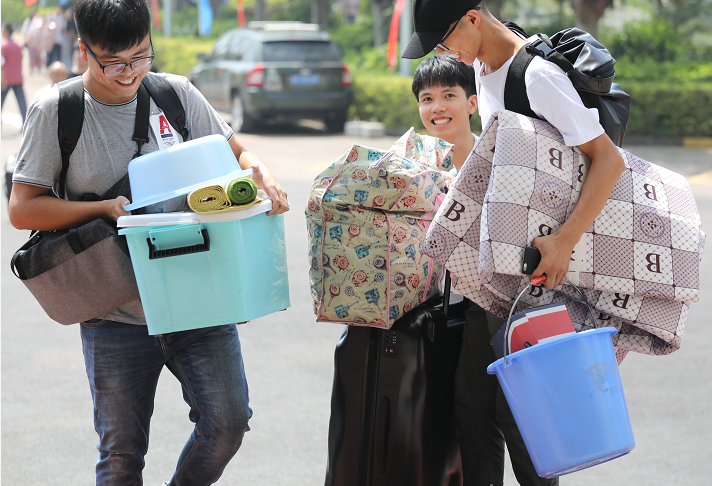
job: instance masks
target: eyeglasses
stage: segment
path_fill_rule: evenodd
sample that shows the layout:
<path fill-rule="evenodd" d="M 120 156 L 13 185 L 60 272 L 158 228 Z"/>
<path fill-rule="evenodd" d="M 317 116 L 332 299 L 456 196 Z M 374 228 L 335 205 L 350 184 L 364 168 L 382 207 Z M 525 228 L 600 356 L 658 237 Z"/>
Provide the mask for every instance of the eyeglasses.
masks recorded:
<path fill-rule="evenodd" d="M 130 66 L 132 70 L 137 71 L 145 69 L 151 65 L 152 61 L 155 57 L 155 52 L 152 45 L 152 39 L 150 43 L 152 55 L 150 56 L 140 58 L 128 63 L 112 63 L 104 65 L 100 63 L 95 55 L 86 43 L 84 45 L 86 49 L 91 55 L 106 76 L 115 76 L 121 74 L 127 66 Z"/>
<path fill-rule="evenodd" d="M 462 16 L 447 33 L 442 39 L 435 47 L 443 51 L 449 51 L 452 49 L 450 49 L 443 44 L 454 31 L 462 18 Z M 474 7 L 470 10 L 479 10 L 482 8 L 478 6 L 479 7 Z"/>

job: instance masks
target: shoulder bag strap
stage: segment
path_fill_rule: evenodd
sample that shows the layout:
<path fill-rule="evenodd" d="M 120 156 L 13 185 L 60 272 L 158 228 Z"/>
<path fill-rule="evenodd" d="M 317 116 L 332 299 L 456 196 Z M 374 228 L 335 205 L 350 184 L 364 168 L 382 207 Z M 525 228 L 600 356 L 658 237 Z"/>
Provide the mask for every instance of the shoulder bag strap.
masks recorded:
<path fill-rule="evenodd" d="M 58 124 L 58 138 L 62 160 L 62 166 L 59 178 L 59 192 L 58 197 L 62 198 L 65 197 L 67 171 L 69 166 L 69 159 L 81 134 L 84 120 L 84 89 L 81 75 L 59 83 Z"/>
<path fill-rule="evenodd" d="M 27 280 L 25 272 L 21 268 L 16 265 L 17 260 L 29 249 L 34 245 L 38 243 L 42 236 L 42 232 L 36 231 L 32 231 L 30 237 L 26 243 L 19 249 L 13 254 L 10 264 L 11 264 L 11 269 L 14 275 L 22 280 Z"/>
<path fill-rule="evenodd" d="M 159 108 L 163 111 L 172 127 L 180 134 L 184 141 L 189 140 L 189 132 L 186 126 L 186 116 L 184 108 L 177 94 L 172 86 L 163 78 L 149 72 L 144 78 L 142 83 L 147 89 L 151 97 Z"/>

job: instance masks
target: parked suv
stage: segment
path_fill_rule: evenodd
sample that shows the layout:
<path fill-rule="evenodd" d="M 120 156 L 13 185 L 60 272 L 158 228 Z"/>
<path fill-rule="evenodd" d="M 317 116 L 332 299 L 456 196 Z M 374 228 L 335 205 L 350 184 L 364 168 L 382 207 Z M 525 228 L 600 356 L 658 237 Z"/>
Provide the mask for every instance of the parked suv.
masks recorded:
<path fill-rule="evenodd" d="M 188 77 L 215 108 L 232 113 L 232 128 L 237 132 L 249 131 L 258 123 L 277 120 L 284 121 L 309 118 L 324 120 L 329 131 L 335 132 L 343 130 L 347 111 L 352 99 L 351 75 L 343 62 L 339 49 L 317 25 L 297 22 L 249 22 L 246 28 L 232 29 L 218 38 L 210 55 L 200 54 L 201 62 L 192 68 Z"/>

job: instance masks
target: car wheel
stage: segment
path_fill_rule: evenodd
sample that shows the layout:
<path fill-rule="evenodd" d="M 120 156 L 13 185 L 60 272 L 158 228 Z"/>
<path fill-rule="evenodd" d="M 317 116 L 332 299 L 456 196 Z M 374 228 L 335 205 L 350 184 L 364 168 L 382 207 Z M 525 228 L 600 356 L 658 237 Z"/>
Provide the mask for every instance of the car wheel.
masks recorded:
<path fill-rule="evenodd" d="M 343 113 L 338 113 L 333 117 L 328 118 L 324 120 L 328 133 L 339 133 L 344 131 L 344 127 L 347 117 L 345 112 L 341 112 Z"/>
<path fill-rule="evenodd" d="M 255 123 L 254 119 L 247 114 L 244 107 L 244 103 L 240 95 L 236 94 L 232 98 L 231 117 L 232 117 L 231 126 L 234 132 L 240 132 L 245 133 L 254 129 Z"/>

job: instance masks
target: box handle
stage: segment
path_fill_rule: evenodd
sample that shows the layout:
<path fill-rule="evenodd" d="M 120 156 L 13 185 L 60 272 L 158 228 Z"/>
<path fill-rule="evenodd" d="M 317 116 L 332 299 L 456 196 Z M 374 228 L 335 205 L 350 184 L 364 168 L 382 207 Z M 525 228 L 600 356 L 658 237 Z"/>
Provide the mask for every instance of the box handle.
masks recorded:
<path fill-rule="evenodd" d="M 176 248 L 163 250 L 157 250 L 151 241 L 151 238 L 147 238 L 147 240 L 149 251 L 149 260 L 190 254 L 202 252 L 206 252 L 210 250 L 210 241 L 207 229 L 202 229 L 201 233 L 203 237 L 204 243 Z"/>

